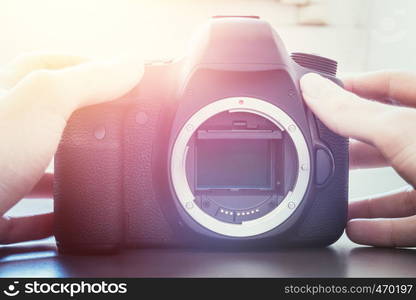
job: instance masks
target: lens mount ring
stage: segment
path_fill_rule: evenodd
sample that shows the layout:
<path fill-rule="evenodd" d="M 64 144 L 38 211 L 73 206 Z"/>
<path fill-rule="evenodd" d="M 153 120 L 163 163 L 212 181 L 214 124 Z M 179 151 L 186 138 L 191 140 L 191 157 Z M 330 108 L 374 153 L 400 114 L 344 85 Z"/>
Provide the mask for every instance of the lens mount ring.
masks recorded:
<path fill-rule="evenodd" d="M 189 215 L 193 219 L 203 227 L 221 235 L 233 237 L 246 237 L 259 235 L 275 228 L 281 224 L 289 218 L 300 204 L 307 190 L 311 174 L 311 169 L 310 167 L 311 159 L 308 147 L 304 136 L 294 120 L 282 110 L 276 106 L 266 101 L 255 98 L 245 97 L 232 97 L 218 100 L 209 104 L 201 109 L 191 116 L 181 129 L 176 139 L 172 149 L 170 164 L 170 176 L 173 189 L 181 206 Z M 227 223 L 216 219 L 206 213 L 194 203 L 195 197 L 189 185 L 186 172 L 186 161 L 187 153 L 189 148 L 188 144 L 195 131 L 207 120 L 215 115 L 225 111 L 234 112 L 245 112 L 259 115 L 269 120 L 283 131 L 286 131 L 292 140 L 295 147 L 298 161 L 298 176 L 293 188 L 276 208 L 267 214 L 254 220 L 244 221 L 240 224 Z"/>

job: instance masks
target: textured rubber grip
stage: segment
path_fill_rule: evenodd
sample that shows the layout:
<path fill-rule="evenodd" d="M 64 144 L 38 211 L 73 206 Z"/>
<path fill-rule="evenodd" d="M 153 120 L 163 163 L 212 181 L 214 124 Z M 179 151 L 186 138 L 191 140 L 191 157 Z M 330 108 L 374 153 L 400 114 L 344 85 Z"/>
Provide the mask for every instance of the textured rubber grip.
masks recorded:
<path fill-rule="evenodd" d="M 75 112 L 69 121 L 64 133 L 55 158 L 54 183 L 55 234 L 60 252 L 106 252 L 116 250 L 121 244 L 123 232 L 123 221 L 122 180 L 122 125 L 120 121 L 122 114 L 122 108 L 111 104 L 104 104 L 85 108 Z"/>
<path fill-rule="evenodd" d="M 348 194 L 348 178 L 349 172 L 348 149 L 348 139 L 338 135 L 327 128 L 318 118 L 316 121 L 320 138 L 331 151 L 334 158 L 334 173 L 332 177 L 324 188 L 318 189 L 314 200 L 306 217 L 301 224 L 296 235 L 298 240 L 306 244 L 310 243 L 317 246 L 333 244 L 342 234 L 345 227 L 347 216 Z"/>
<path fill-rule="evenodd" d="M 156 154 L 166 145 L 158 144 L 159 137 L 165 132 L 169 132 L 169 128 L 161 128 L 161 110 L 166 108 L 156 94 L 154 98 L 138 98 L 137 105 L 130 107 L 124 118 L 124 128 L 125 132 L 123 141 L 125 149 L 124 156 L 124 199 L 127 209 L 125 213 L 126 217 L 126 231 L 125 242 L 128 246 L 141 247 L 162 247 L 175 244 L 175 240 L 171 228 L 166 219 L 160 206 L 173 199 L 170 198 L 159 199 L 157 196 L 158 189 L 165 188 L 168 184 L 161 178 L 155 178 L 155 173 L 159 173 L 159 162 L 165 158 Z"/>

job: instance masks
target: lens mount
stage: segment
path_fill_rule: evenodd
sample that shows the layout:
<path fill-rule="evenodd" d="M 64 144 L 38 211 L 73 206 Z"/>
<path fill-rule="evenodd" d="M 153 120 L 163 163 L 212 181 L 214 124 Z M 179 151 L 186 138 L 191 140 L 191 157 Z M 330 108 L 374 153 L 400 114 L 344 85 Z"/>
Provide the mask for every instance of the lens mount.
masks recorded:
<path fill-rule="evenodd" d="M 180 204 L 190 217 L 202 226 L 218 234 L 233 237 L 246 237 L 258 235 L 274 229 L 289 218 L 300 204 L 307 190 L 311 175 L 310 164 L 311 160 L 309 150 L 304 136 L 294 120 L 282 110 L 276 106 L 266 101 L 255 98 L 245 97 L 232 97 L 215 101 L 202 108 L 189 118 L 180 131 L 173 146 L 170 164 L 170 176 L 174 191 Z M 269 120 L 281 130 L 286 131 L 295 146 L 298 163 L 297 178 L 292 190 L 287 193 L 285 197 L 278 206 L 267 214 L 257 219 L 245 221 L 240 224 L 232 224 L 221 221 L 204 212 L 199 206 L 195 205 L 195 197 L 188 182 L 186 167 L 187 155 L 191 138 L 195 132 L 205 121 L 218 114 L 226 111 L 231 112 L 242 112 L 256 114 Z"/>

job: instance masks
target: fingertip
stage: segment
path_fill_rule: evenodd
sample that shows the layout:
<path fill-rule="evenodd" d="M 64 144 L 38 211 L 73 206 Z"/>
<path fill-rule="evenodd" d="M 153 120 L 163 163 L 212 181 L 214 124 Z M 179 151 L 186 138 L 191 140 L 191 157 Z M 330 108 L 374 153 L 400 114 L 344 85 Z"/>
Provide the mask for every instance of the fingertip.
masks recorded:
<path fill-rule="evenodd" d="M 300 81 L 302 82 L 300 83 L 305 82 L 312 80 L 315 80 L 317 78 L 322 78 L 319 74 L 311 72 L 305 74 L 301 77 Z"/>
<path fill-rule="evenodd" d="M 303 92 L 309 94 L 313 93 L 320 84 L 322 84 L 323 78 L 319 74 L 315 73 L 308 73 L 304 75 L 303 75 L 300 80 L 300 85 Z"/>
<path fill-rule="evenodd" d="M 135 85 L 139 79 L 140 80 L 144 73 L 144 59 L 137 55 L 128 54 L 124 53 L 113 59 L 110 63 L 112 67 L 116 67 L 121 74 L 116 75 L 122 75 L 123 80 L 130 79 Z"/>
<path fill-rule="evenodd" d="M 369 245 L 368 241 L 369 239 L 366 227 L 366 221 L 361 219 L 352 219 L 347 222 L 346 233 L 349 239 L 354 242 L 358 244 L 367 245 Z"/>
<path fill-rule="evenodd" d="M 136 86 L 143 76 L 145 69 L 144 59 L 140 55 L 126 54 L 126 53 L 118 58 L 118 63 L 120 67 L 120 72 L 125 83 L 123 89 L 127 92 Z"/>
<path fill-rule="evenodd" d="M 118 89 L 115 96 L 119 97 L 133 89 L 140 81 L 144 74 L 145 67 L 144 66 L 144 60 L 140 56 L 136 55 L 127 54 L 123 54 L 113 60 L 113 66 L 115 68 L 111 70 L 115 71 L 117 68 L 117 74 L 113 74 L 119 79 L 114 78 L 119 82 L 115 86 L 116 89 Z"/>
<path fill-rule="evenodd" d="M 350 240 L 358 244 L 365 245 L 380 247 L 392 247 L 396 246 L 394 242 L 393 238 L 391 234 L 391 220 L 387 219 L 354 219 L 347 222 L 346 233 Z"/>
<path fill-rule="evenodd" d="M 3 217 L 0 221 L 0 244 L 8 244 L 21 242 L 41 239 L 46 238 L 53 235 L 54 215 L 53 213 L 49 213 L 45 214 L 35 215 L 30 216 L 18 217 L 11 217 L 7 218 Z"/>
<path fill-rule="evenodd" d="M 311 91 L 315 88 L 314 86 L 316 85 L 314 76 L 319 76 L 319 75 L 312 73 L 308 73 L 304 75 L 303 75 L 300 80 L 300 86 L 303 97 L 306 103 L 312 107 L 313 107 L 313 104 L 314 100 L 318 100 L 314 97 L 311 97 Z"/>
<path fill-rule="evenodd" d="M 341 80 L 344 89 L 349 91 L 353 91 L 353 89 L 354 81 L 357 76 L 353 76 L 353 74 L 345 74 L 347 75 L 342 75 L 339 77 L 337 77 Z"/>
<path fill-rule="evenodd" d="M 304 97 L 307 102 L 313 105 L 313 103 L 317 101 L 326 100 L 332 98 L 336 95 L 336 90 L 334 90 L 334 83 L 328 79 L 323 77 L 316 73 L 307 73 L 301 77 L 300 82 L 300 86 Z"/>

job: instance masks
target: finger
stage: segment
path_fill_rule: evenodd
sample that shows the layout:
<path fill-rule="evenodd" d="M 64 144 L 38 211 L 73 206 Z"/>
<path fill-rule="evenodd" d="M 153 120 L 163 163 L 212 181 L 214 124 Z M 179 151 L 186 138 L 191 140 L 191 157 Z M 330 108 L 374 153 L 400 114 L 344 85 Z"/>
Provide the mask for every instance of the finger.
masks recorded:
<path fill-rule="evenodd" d="M 391 100 L 395 100 L 405 105 L 414 106 L 416 105 L 416 73 L 393 71 L 379 71 L 343 79 L 344 87 L 348 90 L 364 98 L 373 99 L 385 102 L 391 102 Z"/>
<path fill-rule="evenodd" d="M 143 73 L 143 66 L 139 63 L 132 63 L 130 59 L 119 59 L 109 62 L 89 62 L 60 70 L 47 71 L 43 70 L 32 72 L 19 82 L 0 103 L 0 135 L 2 139 L 2 147 L 0 147 L 0 200 L 0 216 L 18 201 L 28 194 L 44 173 L 56 150 L 67 120 L 73 111 L 81 106 L 114 99 L 126 93 L 137 84 Z"/>
<path fill-rule="evenodd" d="M 123 95 L 133 88 L 141 78 L 144 72 L 144 67 L 142 63 L 135 58 L 127 57 L 120 57 L 112 60 L 104 61 L 90 61 L 80 64 L 57 70 L 43 70 L 32 72 L 21 80 L 12 90 L 9 95 L 10 102 L 15 101 L 12 99 L 26 99 L 24 105 L 29 106 L 33 106 L 59 113 L 66 118 L 75 110 L 83 106 L 95 104 L 115 99 Z M 33 95 L 36 95 L 35 100 Z"/>
<path fill-rule="evenodd" d="M 144 66 L 140 59 L 129 57 L 121 57 L 106 61 L 95 61 L 60 70 L 55 72 L 56 80 L 59 81 L 59 88 L 65 92 L 65 98 L 76 98 L 82 100 L 79 106 L 90 105 L 115 99 L 121 96 L 134 87 L 139 81 L 143 75 L 144 71 Z"/>
<path fill-rule="evenodd" d="M 350 169 L 371 168 L 375 168 L 388 166 L 388 163 L 386 159 L 379 150 L 375 147 L 371 145 L 358 141 L 352 141 L 349 145 L 349 163 Z"/>
<path fill-rule="evenodd" d="M 348 222 L 346 231 L 349 238 L 354 242 L 359 244 L 383 247 L 409 247 L 416 246 L 416 216 L 411 216 L 411 217 L 392 219 L 355 219 Z"/>
<path fill-rule="evenodd" d="M 27 198 L 53 198 L 53 174 L 51 173 L 45 173 L 42 177 L 36 184 L 30 192 L 24 197 Z"/>
<path fill-rule="evenodd" d="M 53 213 L 44 214 L 31 216 L 21 217 L 6 217 L 0 218 L 0 244 L 8 244 L 20 242 L 24 241 L 35 240 L 45 238 L 53 235 Z"/>
<path fill-rule="evenodd" d="M 404 217 L 416 215 L 416 190 L 407 190 L 374 198 L 370 198 L 349 203 L 348 214 L 349 219 L 360 218 L 391 218 Z"/>
<path fill-rule="evenodd" d="M 348 136 L 361 141 L 372 141 L 376 130 L 376 120 L 380 114 L 387 110 L 387 105 L 362 99 L 355 95 L 343 89 L 331 81 L 313 73 L 310 73 L 303 76 L 300 82 L 304 98 L 308 105 L 319 118 L 330 128 L 339 134 L 344 136 Z"/>
<path fill-rule="evenodd" d="M 331 81 L 316 74 L 309 73 L 303 76 L 300 82 L 305 101 L 313 112 L 332 130 L 341 135 L 359 140 L 375 146 L 402 177 L 416 187 L 416 143 L 414 137 L 414 133 L 416 129 L 416 109 L 393 106 L 363 99 L 354 94 L 343 89 Z"/>
<path fill-rule="evenodd" d="M 13 87 L 24 77 L 33 71 L 42 70 L 53 70 L 60 69 L 79 64 L 88 60 L 87 58 L 79 56 L 63 54 L 41 53 L 28 53 L 19 56 L 6 65 L 0 72 L 0 89 L 7 90 Z"/>

